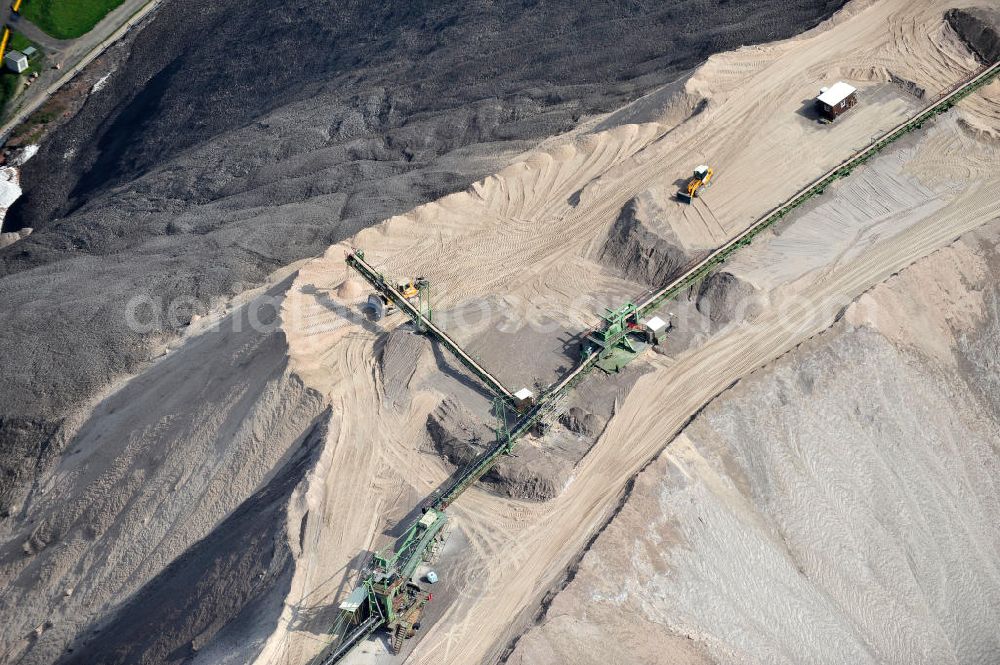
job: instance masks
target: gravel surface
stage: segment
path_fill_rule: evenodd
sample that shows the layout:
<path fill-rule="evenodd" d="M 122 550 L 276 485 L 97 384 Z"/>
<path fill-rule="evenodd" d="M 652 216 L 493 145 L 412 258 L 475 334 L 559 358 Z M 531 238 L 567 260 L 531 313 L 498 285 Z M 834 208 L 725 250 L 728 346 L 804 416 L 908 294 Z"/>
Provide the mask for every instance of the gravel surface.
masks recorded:
<path fill-rule="evenodd" d="M 167 662 L 205 644 L 227 622 L 280 586 L 288 548 L 297 541 L 285 531 L 298 522 L 285 521 L 289 492 L 315 464 L 315 451 L 323 436 L 317 423 L 325 420 L 323 399 L 288 371 L 284 334 L 275 330 L 272 310 L 270 332 L 259 332 L 250 325 L 258 298 L 217 322 L 202 321 L 203 330 L 165 355 L 140 375 L 97 404 L 52 468 L 40 474 L 27 501 L 0 525 L 0 663 L 51 664 L 78 637 L 102 633 L 90 647 L 99 653 L 80 662 L 141 662 Z M 257 297 L 265 300 L 287 288 L 287 278 Z M 159 621 L 158 630 L 148 630 L 150 621 Z M 119 613 L 119 605 L 137 596 Z M 117 614 L 113 630 L 105 626 Z M 273 625 L 273 611 L 264 624 Z"/>
<path fill-rule="evenodd" d="M 0 337 L 6 379 L 0 391 L 0 430 L 2 441 L 0 510 L 7 511 L 49 455 L 65 444 L 64 418 L 122 375 L 131 374 L 194 313 L 259 281 L 279 266 L 316 253 L 361 227 L 463 187 L 540 138 L 570 129 L 582 117 L 611 109 L 679 75 L 714 51 L 791 35 L 816 23 L 841 5 L 840 1 L 620 3 L 525 2 L 317 3 L 301 0 L 246 8 L 245 2 L 178 0 L 167 4 L 117 52 L 117 68 L 77 115 L 51 137 L 23 171 L 25 195 L 10 211 L 4 230 L 33 227 L 34 235 L 0 251 L 0 307 L 6 316 Z M 154 298 L 147 331 L 137 332 L 125 324 L 124 307 L 136 294 Z M 162 313 L 179 298 L 186 299 L 171 322 Z"/>
<path fill-rule="evenodd" d="M 584 330 L 596 319 L 592 301 L 579 297 L 614 285 L 593 259 L 624 205 L 648 189 L 672 183 L 709 156 L 723 175 L 699 204 L 663 208 L 676 237 L 722 241 L 911 112 L 913 93 L 897 85 L 893 94 L 881 94 L 896 75 L 935 95 L 972 70 L 976 62 L 943 20 L 947 0 L 891 0 L 852 6 L 821 29 L 790 41 L 716 55 L 685 80 L 685 90 L 706 101 L 705 110 L 692 117 L 662 107 L 662 121 L 621 125 L 552 142 L 470 188 L 361 232 L 352 240 L 391 275 L 425 275 L 435 286 L 435 310 L 447 311 L 477 298 L 506 302 L 515 313 L 539 302 L 569 330 Z M 964 232 L 998 216 L 996 146 L 956 127 L 956 116 L 991 125 L 985 106 L 997 96 L 993 85 L 923 131 L 930 146 L 906 170 L 947 186 L 947 207 L 918 216 L 920 222 L 880 236 L 868 225 L 857 230 L 859 252 L 835 253 L 807 277 L 787 286 L 780 301 L 674 357 L 648 353 L 641 361 L 652 369 L 621 397 L 603 435 L 576 466 L 571 481 L 551 500 L 530 502 L 478 490 L 467 491 L 451 510 L 468 540 L 460 592 L 439 622 L 426 628 L 410 657 L 413 662 L 444 663 L 492 662 L 530 620 L 549 589 L 560 583 L 613 511 L 630 480 L 704 404 L 733 383 L 823 329 L 860 293 Z M 310 517 L 302 555 L 297 560 L 286 615 L 291 619 L 306 601 L 320 613 L 331 605 L 316 593 L 329 578 L 341 579 L 359 550 L 380 542 L 399 518 L 446 480 L 451 470 L 432 447 L 414 446 L 441 395 L 415 387 L 407 413 L 383 408 L 374 345 L 379 332 L 364 325 L 338 326 L 329 301 L 347 278 L 344 243 L 302 266 L 282 312 L 303 311 L 300 321 L 286 329 L 294 370 L 335 405 L 338 434 L 326 443 L 322 472 L 306 480 Z M 857 83 L 867 101 L 830 127 L 810 122 L 799 113 L 818 88 L 834 77 Z M 279 623 L 259 662 L 296 664 L 318 651 L 311 633 Z M 534 352 L 511 358 L 535 372 Z M 356 478 L 374 478 L 362 496 L 356 490 Z M 353 310 L 359 304 L 357 297 L 341 300 L 341 309 Z M 348 526 L 337 521 L 344 513 L 354 516 Z M 640 652 L 631 661 L 653 661 Z"/>
<path fill-rule="evenodd" d="M 518 641 L 508 663 L 708 662 L 717 663 L 996 663 L 1000 653 L 996 625 L 1000 617 L 1000 531 L 994 518 L 1000 506 L 998 382 L 1000 225 L 993 223 L 914 265 L 860 298 L 837 324 L 716 398 L 638 477 L 627 498 L 535 626 Z"/>

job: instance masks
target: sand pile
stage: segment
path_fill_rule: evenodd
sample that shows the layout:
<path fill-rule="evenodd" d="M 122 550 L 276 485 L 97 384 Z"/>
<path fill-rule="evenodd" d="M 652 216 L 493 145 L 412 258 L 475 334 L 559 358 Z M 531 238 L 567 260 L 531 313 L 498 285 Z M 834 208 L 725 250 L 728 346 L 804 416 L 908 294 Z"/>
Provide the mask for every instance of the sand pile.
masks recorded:
<path fill-rule="evenodd" d="M 840 323 L 714 400 L 639 477 L 627 501 L 580 563 L 570 584 L 555 597 L 537 626 L 520 639 L 508 663 L 606 663 L 633 659 L 690 663 L 876 663 L 889 662 L 992 663 L 1000 656 L 1000 565 L 997 561 L 1000 457 L 995 445 L 1000 429 L 996 349 L 1000 347 L 1000 224 L 996 223 L 913 265 L 851 306 Z"/>
<path fill-rule="evenodd" d="M 982 62 L 992 63 L 1000 59 L 1000 9 L 986 7 L 957 10 L 950 10 L 947 14 L 949 24 Z M 996 129 L 1000 121 L 1000 106 L 994 102 L 1000 96 L 1000 83 L 995 80 L 986 88 L 992 91 L 987 100 L 976 104 L 976 114 L 967 114 L 961 119 L 962 127 L 977 138 L 1000 141 L 1000 130 Z"/>
<path fill-rule="evenodd" d="M 483 479 L 483 483 L 489 488 L 504 496 L 532 501 L 550 499 L 555 496 L 565 484 L 572 470 L 572 462 L 547 447 L 545 451 L 528 440 L 519 446 L 514 457 L 503 458 Z M 477 421 L 477 417 L 452 399 L 448 398 L 428 417 L 427 428 L 436 448 L 450 463 L 459 468 L 465 467 L 492 445 L 496 439 L 494 432 Z"/>
<path fill-rule="evenodd" d="M 974 58 L 944 24 L 942 1 L 855 4 L 832 22 L 798 39 L 714 56 L 685 82 L 685 91 L 708 102 L 680 125 L 647 122 L 561 137 L 474 186 L 360 233 L 352 241 L 386 276 L 428 276 L 438 312 L 474 311 L 480 301 L 495 309 L 486 320 L 515 321 L 507 330 L 526 331 L 515 351 L 489 357 L 501 376 L 538 365 L 539 339 L 559 339 L 564 362 L 575 350 L 573 334 L 594 324 L 602 302 L 633 297 L 645 287 L 611 273 L 595 260 L 625 206 L 647 192 L 667 192 L 697 164 L 710 161 L 720 176 L 708 195 L 689 206 L 663 206 L 662 224 L 685 246 L 714 246 L 916 109 L 919 99 L 889 79 L 888 71 L 934 95 L 977 67 Z M 757 259 L 758 273 L 729 271 L 733 278 L 766 292 L 771 304 L 737 326 L 719 326 L 698 344 L 673 355 L 646 354 L 633 368 L 648 370 L 629 391 L 606 386 L 612 402 L 606 428 L 574 463 L 566 483 L 547 501 L 522 501 L 500 492 L 469 490 L 451 510 L 467 541 L 463 570 L 479 570 L 474 579 L 461 580 L 441 619 L 423 634 L 410 656 L 413 662 L 466 663 L 497 658 L 615 509 L 630 480 L 699 408 L 727 386 L 826 327 L 858 293 L 964 232 L 1000 215 L 995 149 L 958 130 L 953 121 L 928 124 L 926 158 L 903 160 L 891 199 L 872 196 L 871 216 L 851 215 L 802 236 L 782 232 Z M 334 405 L 333 427 L 316 474 L 307 483 L 309 518 L 283 618 L 258 661 L 295 664 L 316 652 L 315 634 L 293 622 L 304 609 L 327 617 L 354 575 L 356 553 L 386 544 L 412 507 L 445 481 L 453 469 L 432 446 L 424 446 L 428 418 L 449 395 L 479 423 L 487 422 L 488 397 L 440 357 L 433 357 L 443 384 L 432 382 L 419 366 L 409 383 L 412 400 L 405 410 L 384 408 L 377 380 L 376 339 L 404 319 L 330 328 L 330 304 L 321 298 L 346 278 L 342 244 L 303 268 L 286 302 L 307 313 L 287 334 L 296 371 Z M 862 88 L 865 101 L 834 125 L 821 125 L 801 113 L 820 86 L 842 76 Z M 448 327 L 477 357 L 497 341 L 477 320 Z M 537 447 L 547 455 L 579 434 L 557 426 L 549 436 L 522 441 L 524 456 Z M 989 121 L 976 104 L 990 104 L 992 90 L 984 90 L 955 113 Z M 791 263 L 767 261 L 780 251 L 805 258 Z M 455 446 L 471 440 L 460 428 L 450 428 Z M 528 322 L 520 315 L 538 309 L 549 317 Z M 731 284 L 720 283 L 715 299 L 726 302 Z M 356 478 L 372 479 L 362 495 L 355 490 Z M 591 413 L 606 415 L 587 404 L 569 404 Z M 348 526 L 336 520 L 347 513 L 355 517 Z"/>
<path fill-rule="evenodd" d="M 344 280 L 337 288 L 336 293 L 338 298 L 344 301 L 351 301 L 360 297 L 364 289 L 363 285 L 359 279 L 352 278 Z"/>
<path fill-rule="evenodd" d="M 606 425 L 606 420 L 577 406 L 573 406 L 559 417 L 559 422 L 568 430 L 574 433 L 596 438 L 603 430 Z"/>
<path fill-rule="evenodd" d="M 378 354 L 380 373 L 384 395 L 388 402 L 397 406 L 403 406 L 409 399 L 410 381 L 416 370 L 421 353 L 428 348 L 429 342 L 427 338 L 419 335 L 407 328 L 399 328 L 386 335 Z"/>
<path fill-rule="evenodd" d="M 735 321 L 741 321 L 754 316 L 761 311 L 762 305 L 758 297 L 759 291 L 750 283 L 726 270 L 712 272 L 701 284 L 698 291 L 696 305 L 698 312 L 707 317 L 713 325 L 723 325 Z"/>
<path fill-rule="evenodd" d="M 631 280 L 654 287 L 662 286 L 705 252 L 705 248 L 690 248 L 683 245 L 664 218 L 663 205 L 672 205 L 668 195 L 661 193 L 657 198 L 651 191 L 634 198 L 625 205 L 614 224 L 597 258 L 605 265 Z M 669 199 L 662 203 L 656 200 L 665 196 Z"/>
<path fill-rule="evenodd" d="M 488 427 L 477 423 L 475 416 L 454 399 L 448 398 L 443 401 L 427 419 L 427 428 L 439 452 L 456 466 L 464 466 L 489 447 L 494 441 L 493 433 Z"/>
<path fill-rule="evenodd" d="M 0 233 L 0 248 L 6 247 L 15 243 L 29 236 L 34 229 L 28 228 L 23 228 L 18 231 Z"/>
<path fill-rule="evenodd" d="M 20 173 L 18 168 L 14 166 L 2 166 L 0 169 L 0 230 L 2 230 L 5 218 L 9 209 L 21 195 L 22 191 L 20 184 Z M 14 236 L 10 235 L 20 230 L 19 228 L 16 228 L 4 234 L 9 240 Z M 6 245 L 0 245 L 1 248 Z M 13 244 L 9 242 L 6 244 Z"/>

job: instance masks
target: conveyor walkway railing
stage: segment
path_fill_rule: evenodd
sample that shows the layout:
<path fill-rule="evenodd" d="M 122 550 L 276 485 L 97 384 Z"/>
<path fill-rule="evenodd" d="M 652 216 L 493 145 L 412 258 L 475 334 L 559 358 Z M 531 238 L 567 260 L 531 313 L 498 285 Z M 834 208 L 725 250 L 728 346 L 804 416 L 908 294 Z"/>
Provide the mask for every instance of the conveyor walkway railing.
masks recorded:
<path fill-rule="evenodd" d="M 343 657 L 361 641 L 384 624 L 385 620 L 382 616 L 377 614 L 369 617 L 349 634 L 342 643 L 330 651 L 322 653 L 318 659 L 312 665 L 331 665 L 339 660 Z"/>

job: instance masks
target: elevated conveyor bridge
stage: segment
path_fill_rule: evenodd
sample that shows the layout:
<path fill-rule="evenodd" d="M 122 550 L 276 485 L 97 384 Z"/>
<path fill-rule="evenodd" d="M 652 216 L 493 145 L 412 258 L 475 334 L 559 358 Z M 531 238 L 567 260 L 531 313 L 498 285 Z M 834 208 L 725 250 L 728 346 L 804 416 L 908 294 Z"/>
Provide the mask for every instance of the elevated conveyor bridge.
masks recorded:
<path fill-rule="evenodd" d="M 348 255 L 346 259 L 347 264 L 353 268 L 374 288 L 392 302 L 412 319 L 418 330 L 424 331 L 433 337 L 447 349 L 497 397 L 504 401 L 511 410 L 515 408 L 515 396 L 497 377 L 466 352 L 445 332 L 433 323 L 430 312 L 425 313 L 411 303 L 389 280 L 366 261 L 363 250 L 358 250 Z"/>

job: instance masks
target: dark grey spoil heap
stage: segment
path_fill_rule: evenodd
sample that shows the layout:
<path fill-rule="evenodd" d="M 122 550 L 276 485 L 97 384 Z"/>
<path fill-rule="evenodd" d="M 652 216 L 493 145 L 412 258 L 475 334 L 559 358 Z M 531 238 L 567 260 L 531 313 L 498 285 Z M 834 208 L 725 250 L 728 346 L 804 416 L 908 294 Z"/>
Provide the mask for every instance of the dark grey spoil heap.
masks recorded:
<path fill-rule="evenodd" d="M 116 65 L 102 90 L 92 95 L 77 116 L 51 136 L 22 173 L 25 195 L 10 212 L 4 230 L 34 227 L 32 236 L 0 251 L 0 348 L 5 380 L 0 384 L 0 519 L 19 520 L 16 506 L 37 477 L 62 453 L 64 418 L 120 376 L 135 372 L 157 344 L 177 331 L 166 318 L 143 333 L 126 325 L 124 302 L 143 294 L 164 305 L 185 296 L 202 303 L 247 289 L 279 266 L 310 255 L 372 223 L 458 189 L 495 170 L 505 157 L 541 138 L 571 129 L 581 117 L 612 109 L 680 75 L 714 52 L 791 36 L 820 22 L 843 4 L 842 0 L 672 1 L 468 0 L 247 3 L 243 0 L 171 0 L 107 56 Z M 228 592 L 225 573 L 239 563 L 217 547 L 259 528 L 264 544 L 284 541 L 239 510 L 221 526 L 235 533 L 216 534 L 162 571 L 151 588 L 133 598 L 146 609 L 107 617 L 113 627 L 71 656 L 81 662 L 181 662 L 190 657 L 194 637 L 209 624 L 224 633 L 252 608 L 247 596 Z M 222 606 L 188 622 L 175 619 L 210 596 Z M 201 305 L 190 303 L 175 313 L 181 327 Z M 282 505 L 283 489 L 260 499 Z"/>

